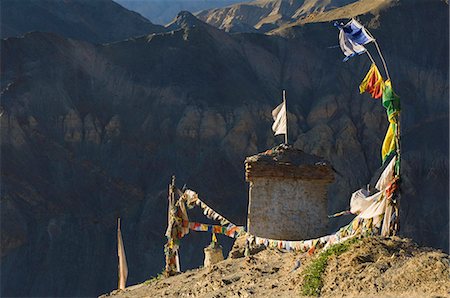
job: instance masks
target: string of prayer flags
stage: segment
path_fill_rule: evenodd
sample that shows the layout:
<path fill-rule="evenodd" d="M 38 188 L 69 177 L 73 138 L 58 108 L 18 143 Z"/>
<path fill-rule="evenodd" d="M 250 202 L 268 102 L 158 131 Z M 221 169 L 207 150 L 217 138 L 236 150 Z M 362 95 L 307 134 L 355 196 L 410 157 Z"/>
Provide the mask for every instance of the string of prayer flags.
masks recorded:
<path fill-rule="evenodd" d="M 359 87 L 359 90 L 361 94 L 365 92 L 367 92 L 371 94 L 371 95 L 374 99 L 378 99 L 382 97 L 384 88 L 384 84 L 383 79 L 378 69 L 374 63 L 373 62 L 369 70 Z"/>
<path fill-rule="evenodd" d="M 263 245 L 269 248 L 274 248 L 283 249 L 289 251 L 293 251 L 306 252 L 311 250 L 311 248 L 319 248 L 324 246 L 329 240 L 331 236 L 329 235 L 316 239 L 296 241 L 280 240 L 269 239 L 255 236 L 253 236 L 248 240 L 252 244 Z"/>
<path fill-rule="evenodd" d="M 199 199 L 197 193 L 189 189 L 185 191 L 183 195 L 184 195 L 186 199 L 186 203 L 189 208 L 193 208 L 194 205 L 196 205 L 203 209 L 203 213 L 208 219 L 220 221 L 221 225 L 226 225 L 231 224 L 231 222 L 215 211 L 202 201 Z"/>
<path fill-rule="evenodd" d="M 187 207 L 190 209 L 191 209 L 196 205 L 198 205 L 199 198 L 197 193 L 189 189 L 188 189 L 180 196 L 185 198 Z"/>
<path fill-rule="evenodd" d="M 227 226 L 212 225 L 195 222 L 190 222 L 189 224 L 189 228 L 194 231 L 198 231 L 209 232 L 217 234 L 222 234 L 232 238 L 236 238 L 241 235 L 245 232 L 245 228 L 241 226 L 236 226 L 232 224 L 230 224 Z"/>

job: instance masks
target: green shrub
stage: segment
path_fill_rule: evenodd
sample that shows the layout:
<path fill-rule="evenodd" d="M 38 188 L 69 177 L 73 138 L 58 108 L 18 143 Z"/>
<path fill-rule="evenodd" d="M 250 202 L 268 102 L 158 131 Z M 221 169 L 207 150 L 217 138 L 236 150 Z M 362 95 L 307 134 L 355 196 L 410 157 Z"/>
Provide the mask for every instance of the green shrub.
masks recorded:
<path fill-rule="evenodd" d="M 333 255 L 337 256 L 345 252 L 355 243 L 360 239 L 356 238 L 356 237 L 343 242 L 333 245 L 329 248 L 318 255 L 309 265 L 304 271 L 304 280 L 302 290 L 302 294 L 306 296 L 319 296 L 323 285 L 322 275 L 326 267 L 328 262 L 328 258 Z"/>

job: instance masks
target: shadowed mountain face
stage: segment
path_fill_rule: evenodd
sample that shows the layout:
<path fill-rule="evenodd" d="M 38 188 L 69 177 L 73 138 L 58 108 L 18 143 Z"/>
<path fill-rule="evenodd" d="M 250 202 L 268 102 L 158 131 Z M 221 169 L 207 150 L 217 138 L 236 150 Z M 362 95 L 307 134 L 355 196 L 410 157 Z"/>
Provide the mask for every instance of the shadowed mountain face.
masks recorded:
<path fill-rule="evenodd" d="M 116 222 L 119 215 L 122 219 L 122 229 L 129 268 L 129 284 L 141 282 L 160 272 L 164 265 L 163 247 L 167 205 L 167 185 L 174 173 L 179 187 L 185 185 L 197 191 L 202 199 L 236 224 L 246 224 L 247 187 L 244 181 L 244 158 L 282 142 L 282 136 L 273 137 L 271 111 L 281 100 L 281 89 L 287 90 L 290 143 L 305 151 L 328 159 L 339 173 L 329 191 L 329 213 L 347 209 L 350 193 L 369 182 L 371 175 L 380 165 L 380 147 L 387 128 L 386 114 L 379 101 L 359 94 L 357 87 L 371 65 L 364 55 L 343 63 L 340 50 L 328 47 L 337 43 L 337 30 L 330 24 L 322 23 L 293 27 L 271 36 L 256 34 L 228 34 L 203 23 L 184 12 L 172 25 L 179 30 L 105 45 L 95 45 L 46 33 L 27 34 L 22 38 L 9 38 L 1 43 L 2 101 L 3 114 L 1 118 L 2 182 L 1 215 L 2 278 L 1 289 L 2 296 L 91 296 L 110 291 L 117 286 Z M 448 250 L 448 7 L 444 1 L 406 2 L 375 15 L 360 17 L 379 42 L 385 54 L 395 89 L 402 99 L 402 188 L 401 233 L 423 244 Z M 210 240 L 210 235 L 192 232 L 181 242 L 181 269 L 193 268 L 201 264 L 203 257 L 202 249 Z M 351 219 L 340 218 L 330 223 L 330 232 Z M 219 237 L 220 242 L 229 245 L 229 240 Z M 204 221 L 198 213 L 196 220 Z"/>
<path fill-rule="evenodd" d="M 78 1 L 74 0 L 2 0 L 1 5 L 1 23 L 2 27 L 1 34 L 1 38 L 16 36 L 20 36 L 28 32 L 33 31 L 54 32 L 70 38 L 85 40 L 95 43 L 111 42 L 125 39 L 134 36 L 140 36 L 165 31 L 162 26 L 155 25 L 137 13 L 129 11 L 111 0 Z"/>

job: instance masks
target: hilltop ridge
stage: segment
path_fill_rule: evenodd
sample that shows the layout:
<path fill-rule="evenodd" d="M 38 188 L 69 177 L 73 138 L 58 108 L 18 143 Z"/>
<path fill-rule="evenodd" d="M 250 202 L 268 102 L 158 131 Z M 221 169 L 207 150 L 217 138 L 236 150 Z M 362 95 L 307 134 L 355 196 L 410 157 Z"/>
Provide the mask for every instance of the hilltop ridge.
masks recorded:
<path fill-rule="evenodd" d="M 384 238 L 378 237 L 368 237 L 351 244 L 342 254 L 333 254 L 329 257 L 321 277 L 320 297 L 425 297 L 446 296 L 450 294 L 450 282 L 448 278 L 450 259 L 448 255 L 437 250 L 419 247 L 410 240 L 397 237 Z M 320 253 L 310 256 L 306 253 L 302 254 L 282 251 L 277 249 L 267 249 L 250 256 L 236 259 L 229 258 L 210 267 L 190 270 L 169 278 L 160 277 L 151 279 L 141 284 L 131 286 L 122 291 L 115 291 L 99 297 L 125 297 L 129 298 L 148 297 L 252 297 L 304 297 L 307 286 L 305 276 Z"/>

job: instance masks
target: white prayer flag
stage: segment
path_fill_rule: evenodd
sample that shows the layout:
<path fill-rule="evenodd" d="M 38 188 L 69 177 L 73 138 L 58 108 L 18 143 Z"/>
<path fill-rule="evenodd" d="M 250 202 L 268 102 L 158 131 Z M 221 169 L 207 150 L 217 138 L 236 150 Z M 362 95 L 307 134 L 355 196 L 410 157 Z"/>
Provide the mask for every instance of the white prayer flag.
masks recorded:
<path fill-rule="evenodd" d="M 273 130 L 275 135 L 284 134 L 288 133 L 287 132 L 287 125 L 286 112 L 286 108 L 285 101 L 284 101 L 272 111 L 272 115 L 274 120 L 274 122 L 272 126 L 272 130 Z"/>
<path fill-rule="evenodd" d="M 124 290 L 126 286 L 126 282 L 128 274 L 128 269 L 127 264 L 124 247 L 121 233 L 120 224 L 120 217 L 118 220 L 118 229 L 117 233 L 118 241 L 118 255 L 119 263 L 118 274 L 119 276 L 118 287 L 120 290 Z"/>

